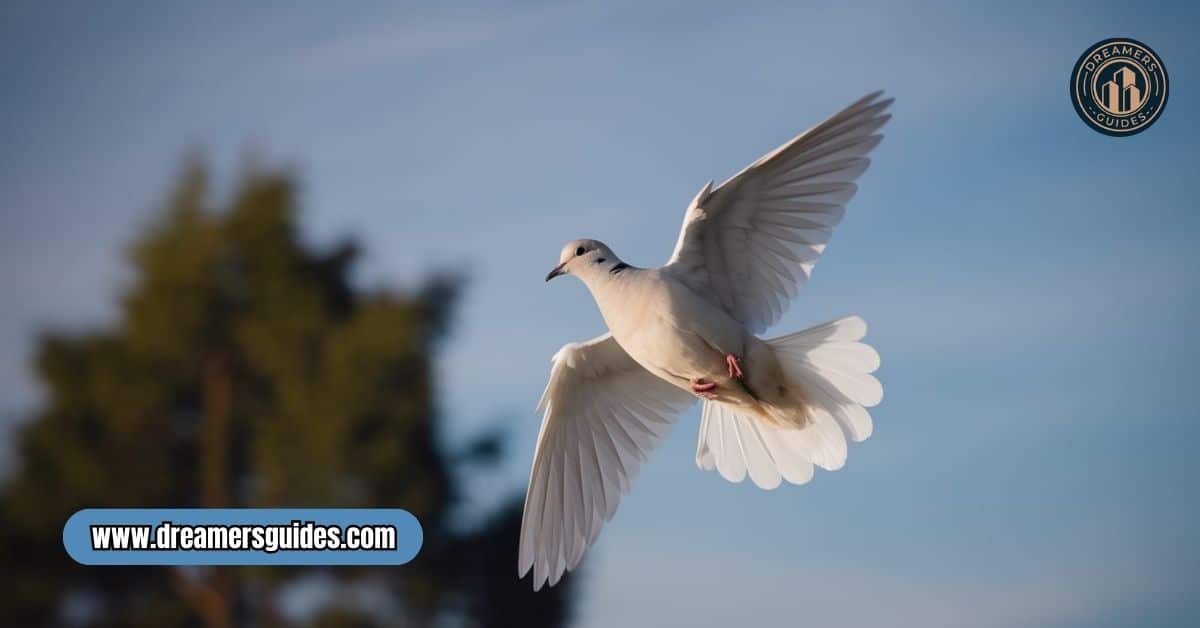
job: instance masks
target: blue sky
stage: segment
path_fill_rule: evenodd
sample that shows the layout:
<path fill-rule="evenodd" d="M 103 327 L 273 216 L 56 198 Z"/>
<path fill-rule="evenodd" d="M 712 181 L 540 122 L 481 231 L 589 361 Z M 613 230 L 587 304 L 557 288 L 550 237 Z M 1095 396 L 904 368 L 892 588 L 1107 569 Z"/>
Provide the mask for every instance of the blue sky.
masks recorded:
<path fill-rule="evenodd" d="M 869 321 L 886 391 L 871 440 L 852 448 L 845 469 L 771 492 L 726 482 L 693 466 L 698 411 L 684 414 L 586 560 L 582 626 L 655 625 L 1046 626 L 1191 626 L 1200 620 L 1200 464 L 1192 449 L 1200 433 L 1196 376 L 1200 216 L 1196 211 L 1200 10 L 1180 4 L 1030 3 L 983 9 L 952 4 L 595 3 L 572 4 L 309 6 L 44 7 L 8 3 L 0 20 L 2 115 L 0 128 L 0 293 L 23 295 L 0 308 L 0 412 L 20 413 L 40 395 L 26 368 L 33 331 L 47 324 L 79 328 L 109 321 L 127 271 L 119 249 L 149 219 L 188 148 L 205 146 L 226 181 L 246 153 L 293 168 L 303 178 L 306 234 L 317 244 L 359 233 L 370 253 L 359 275 L 365 285 L 411 286 L 427 270 L 450 265 L 472 274 L 457 331 L 439 367 L 452 440 L 498 423 L 512 428 L 514 457 L 498 475 L 473 487 L 484 504 L 523 488 L 539 419 L 531 412 L 559 345 L 599 334 L 604 325 L 579 282 L 541 283 L 564 240 L 602 238 L 632 264 L 655 265 L 668 257 L 686 204 L 706 179 L 722 179 L 787 138 L 869 91 L 882 88 L 897 98 L 886 139 L 812 281 L 772 335 L 855 312 Z M 1067 100 L 1071 66 L 1090 43 L 1130 35 L 1157 50 L 1171 75 L 1171 101 L 1154 128 L 1116 140 L 1087 129 Z"/>

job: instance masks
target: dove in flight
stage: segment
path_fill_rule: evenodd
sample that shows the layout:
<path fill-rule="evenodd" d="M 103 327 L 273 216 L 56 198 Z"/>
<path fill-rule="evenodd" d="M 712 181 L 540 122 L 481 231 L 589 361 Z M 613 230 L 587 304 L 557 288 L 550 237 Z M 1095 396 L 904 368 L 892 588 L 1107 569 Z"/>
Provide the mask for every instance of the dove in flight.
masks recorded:
<path fill-rule="evenodd" d="M 551 375 L 537 409 L 543 414 L 527 490 L 519 542 L 518 576 L 533 572 L 533 589 L 556 584 L 565 572 L 577 566 L 653 449 L 665 438 L 676 417 L 699 397 L 703 404 L 696 463 L 736 483 L 747 477 L 764 489 L 809 482 L 815 466 L 834 471 L 846 462 L 847 438 L 858 443 L 872 434 L 872 420 L 866 409 L 882 401 L 882 386 L 871 374 L 880 366 L 877 352 L 861 341 L 867 327 L 857 315 L 768 340 L 757 336 L 778 320 L 808 278 L 857 188 L 854 182 L 869 166 L 867 154 L 879 144 L 891 101 L 876 91 L 757 160 L 717 188 L 708 182 L 689 204 L 672 257 L 660 268 L 637 268 L 622 261 L 606 244 L 588 238 L 567 243 L 546 280 L 569 274 L 585 282 L 610 332 L 585 342 L 567 344 L 553 356 Z"/>

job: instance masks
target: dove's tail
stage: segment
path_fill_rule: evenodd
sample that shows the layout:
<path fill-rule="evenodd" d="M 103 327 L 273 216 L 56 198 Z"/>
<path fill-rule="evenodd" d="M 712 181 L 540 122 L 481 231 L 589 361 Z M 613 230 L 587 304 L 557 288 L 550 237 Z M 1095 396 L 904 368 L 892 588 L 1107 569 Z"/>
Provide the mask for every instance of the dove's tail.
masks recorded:
<path fill-rule="evenodd" d="M 777 420 L 767 421 L 743 407 L 719 402 L 705 402 L 696 459 L 702 469 L 717 469 L 726 480 L 740 482 L 748 475 L 761 488 L 776 488 L 783 478 L 794 484 L 805 484 L 812 476 L 814 464 L 828 470 L 838 469 L 844 464 L 847 450 L 846 437 L 856 442 L 866 439 L 872 433 L 872 421 L 866 409 L 879 403 L 882 398 L 882 386 L 871 374 L 879 367 L 879 356 L 872 347 L 858 341 L 866 334 L 866 324 L 860 317 L 851 316 L 765 342 L 777 359 L 784 378 L 792 388 L 798 389 L 800 401 L 764 404 L 766 412 Z"/>

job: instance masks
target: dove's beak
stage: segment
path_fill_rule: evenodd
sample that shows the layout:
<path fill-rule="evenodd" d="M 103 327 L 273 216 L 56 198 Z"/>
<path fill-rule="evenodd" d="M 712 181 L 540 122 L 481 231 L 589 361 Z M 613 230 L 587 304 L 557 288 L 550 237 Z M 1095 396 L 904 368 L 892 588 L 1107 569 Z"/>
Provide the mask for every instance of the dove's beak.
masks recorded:
<path fill-rule="evenodd" d="M 564 269 L 566 262 L 565 262 L 555 267 L 552 271 L 550 271 L 547 275 L 545 279 L 547 282 L 556 277 L 566 273 Z"/>

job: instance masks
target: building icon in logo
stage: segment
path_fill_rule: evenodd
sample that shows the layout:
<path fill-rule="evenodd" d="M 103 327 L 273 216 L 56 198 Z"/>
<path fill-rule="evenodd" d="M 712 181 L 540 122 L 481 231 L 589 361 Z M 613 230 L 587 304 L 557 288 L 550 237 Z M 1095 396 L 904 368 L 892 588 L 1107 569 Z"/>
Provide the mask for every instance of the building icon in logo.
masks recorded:
<path fill-rule="evenodd" d="M 1160 57 L 1146 45 L 1129 38 L 1113 38 L 1096 43 L 1079 58 L 1072 73 L 1071 88 L 1072 103 L 1080 118 L 1096 131 L 1113 136 L 1129 136 L 1141 132 L 1157 121 L 1165 107 L 1168 95 L 1168 77 Z"/>
<path fill-rule="evenodd" d="M 1103 84 L 1101 91 L 1102 98 L 1101 105 L 1110 112 L 1117 115 L 1123 115 L 1136 111 L 1143 102 L 1142 93 L 1137 84 L 1137 74 L 1127 66 L 1123 65 L 1115 71 L 1112 78 Z"/>

